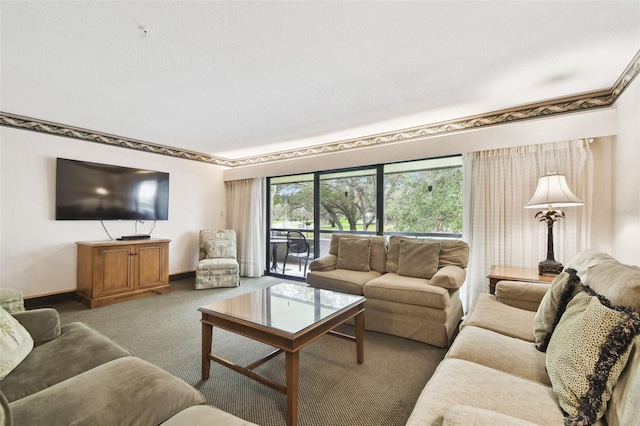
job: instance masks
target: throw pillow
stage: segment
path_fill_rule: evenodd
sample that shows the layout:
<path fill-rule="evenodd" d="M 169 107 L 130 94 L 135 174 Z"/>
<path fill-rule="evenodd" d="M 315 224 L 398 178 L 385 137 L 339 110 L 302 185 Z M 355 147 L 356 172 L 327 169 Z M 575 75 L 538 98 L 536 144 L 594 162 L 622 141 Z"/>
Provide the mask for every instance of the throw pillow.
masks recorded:
<path fill-rule="evenodd" d="M 431 279 L 437 271 L 438 265 L 438 257 L 440 249 L 440 243 L 436 242 L 422 241 L 400 240 L 400 246 L 397 275 L 428 279 Z"/>
<path fill-rule="evenodd" d="M 534 319 L 533 329 L 536 348 L 541 352 L 545 352 L 554 330 L 566 309 L 568 303 L 580 289 L 580 280 L 575 270 L 566 270 L 555 277 L 543 298 L 539 306 Z"/>
<path fill-rule="evenodd" d="M 339 243 L 337 265 L 337 269 L 347 269 L 351 270 L 369 272 L 370 270 L 369 264 L 371 240 L 369 239 L 357 238 L 340 238 Z"/>
<path fill-rule="evenodd" d="M 4 308 L 0 307 L 0 380 L 4 379 L 31 351 L 34 347 L 34 343 L 33 339 L 27 330 L 15 319 Z"/>
<path fill-rule="evenodd" d="M 569 303 L 565 312 L 553 333 L 547 349 L 546 366 L 552 386 L 559 399 L 560 406 L 564 410 L 567 424 L 583 425 L 592 424 L 603 416 L 614 386 L 626 364 L 631 351 L 634 337 L 640 333 L 640 315 L 630 308 L 612 305 L 605 297 L 598 295 L 585 285 L 584 290 L 576 295 Z"/>

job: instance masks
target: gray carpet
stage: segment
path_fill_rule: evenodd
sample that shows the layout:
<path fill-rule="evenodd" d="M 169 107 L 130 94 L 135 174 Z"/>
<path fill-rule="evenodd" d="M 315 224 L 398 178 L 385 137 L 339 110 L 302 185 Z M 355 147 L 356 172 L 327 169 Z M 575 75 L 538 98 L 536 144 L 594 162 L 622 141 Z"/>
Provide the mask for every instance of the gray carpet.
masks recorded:
<path fill-rule="evenodd" d="M 90 310 L 77 302 L 69 301 L 52 306 L 59 310 L 62 323 L 83 321 L 142 358 L 178 376 L 201 391 L 210 404 L 249 421 L 265 426 L 285 424 L 286 399 L 284 395 L 218 364 L 212 363 L 210 380 L 202 381 L 200 355 L 201 341 L 200 306 L 284 281 L 279 278 L 264 277 L 252 279 L 244 278 L 240 287 L 227 289 L 193 290 L 193 279 L 172 282 L 171 294 L 155 296 Z M 325 335 L 303 349 L 300 356 L 299 425 L 357 426 L 404 425 L 422 389 L 444 355 L 445 350 L 409 340 L 374 332 L 365 332 L 365 364 L 357 365 L 355 345 L 351 342 Z M 220 329 L 214 329 L 214 353 L 243 366 L 269 353 L 273 349 L 265 345 Z M 284 354 L 257 368 L 257 372 L 284 384 Z M 352 334 L 354 328 L 344 324 L 340 330 Z"/>

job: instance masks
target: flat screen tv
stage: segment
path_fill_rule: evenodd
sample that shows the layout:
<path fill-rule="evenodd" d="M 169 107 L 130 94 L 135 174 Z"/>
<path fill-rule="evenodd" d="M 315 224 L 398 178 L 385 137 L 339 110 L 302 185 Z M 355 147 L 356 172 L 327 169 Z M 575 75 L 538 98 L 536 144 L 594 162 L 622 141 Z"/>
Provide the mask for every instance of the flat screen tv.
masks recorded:
<path fill-rule="evenodd" d="M 168 220 L 169 173 L 67 159 L 58 158 L 56 172 L 56 220 Z"/>

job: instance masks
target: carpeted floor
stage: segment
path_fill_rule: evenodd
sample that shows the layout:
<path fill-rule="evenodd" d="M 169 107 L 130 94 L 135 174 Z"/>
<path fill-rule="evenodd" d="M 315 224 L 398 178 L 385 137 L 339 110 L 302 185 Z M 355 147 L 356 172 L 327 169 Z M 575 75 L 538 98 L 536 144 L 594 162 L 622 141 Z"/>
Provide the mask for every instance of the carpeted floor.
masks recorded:
<path fill-rule="evenodd" d="M 200 390 L 211 404 L 235 415 L 263 426 L 284 425 L 286 404 L 284 395 L 218 364 L 212 363 L 210 380 L 201 380 L 200 348 L 201 344 L 200 306 L 284 281 L 280 278 L 264 277 L 251 279 L 243 278 L 240 288 L 193 290 L 193 279 L 172 282 L 171 294 L 155 296 L 90 310 L 78 302 L 68 301 L 53 305 L 59 312 L 63 323 L 82 321 L 101 332 L 138 356 L 174 374 Z M 365 332 L 365 364 L 357 365 L 355 346 L 352 342 L 325 335 L 301 350 L 300 358 L 299 425 L 336 426 L 389 426 L 405 424 L 422 389 L 444 355 L 445 350 L 410 340 L 374 332 Z M 265 345 L 220 329 L 214 329 L 214 353 L 244 366 L 268 353 L 273 349 Z M 255 371 L 284 384 L 284 354 L 259 367 Z M 340 330 L 352 334 L 354 328 L 344 324 Z"/>

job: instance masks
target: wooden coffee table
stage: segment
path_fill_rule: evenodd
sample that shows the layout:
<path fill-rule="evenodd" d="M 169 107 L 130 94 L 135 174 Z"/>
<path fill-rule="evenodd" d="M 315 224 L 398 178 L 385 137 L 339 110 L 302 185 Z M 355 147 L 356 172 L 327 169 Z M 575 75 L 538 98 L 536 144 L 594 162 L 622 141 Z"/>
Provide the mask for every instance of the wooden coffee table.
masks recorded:
<path fill-rule="evenodd" d="M 202 377 L 205 381 L 210 375 L 210 361 L 214 361 L 285 394 L 287 399 L 287 425 L 293 426 L 297 424 L 298 405 L 299 349 L 325 334 L 329 334 L 356 342 L 357 363 L 364 363 L 364 297 L 294 284 L 281 283 L 256 291 L 198 308 L 202 315 Z M 212 331 L 214 326 L 222 328 L 264 343 L 276 348 L 272 353 L 246 366 L 240 366 L 212 353 Z M 286 384 L 282 385 L 252 371 L 281 352 L 285 352 L 286 373 Z M 355 318 L 355 337 L 332 330 L 351 318 Z"/>

